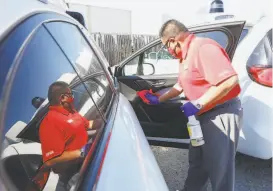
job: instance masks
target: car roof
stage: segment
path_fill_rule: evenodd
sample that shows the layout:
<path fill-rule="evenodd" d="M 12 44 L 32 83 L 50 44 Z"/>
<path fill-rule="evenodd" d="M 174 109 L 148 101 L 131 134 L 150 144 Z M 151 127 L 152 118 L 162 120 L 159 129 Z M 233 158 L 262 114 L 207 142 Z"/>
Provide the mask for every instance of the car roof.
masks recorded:
<path fill-rule="evenodd" d="M 267 16 L 262 14 L 256 13 L 258 14 L 246 15 L 237 15 L 225 13 L 211 13 L 213 14 L 209 14 L 199 15 L 195 17 L 190 19 L 185 23 L 189 28 L 194 27 L 202 26 L 207 25 L 217 24 L 233 22 L 239 21 L 243 21 L 247 22 L 245 24 L 246 27 L 251 27 L 258 23 L 262 19 L 266 19 L 269 17 Z"/>
<path fill-rule="evenodd" d="M 26 18 L 37 13 L 46 12 L 53 12 L 68 16 L 68 15 L 65 14 L 66 9 L 62 5 L 62 0 L 8 0 L 3 0 L 1 1 L 0 2 L 0 19 L 0 32 L 0 40 L 13 28 L 19 23 L 21 22 Z"/>

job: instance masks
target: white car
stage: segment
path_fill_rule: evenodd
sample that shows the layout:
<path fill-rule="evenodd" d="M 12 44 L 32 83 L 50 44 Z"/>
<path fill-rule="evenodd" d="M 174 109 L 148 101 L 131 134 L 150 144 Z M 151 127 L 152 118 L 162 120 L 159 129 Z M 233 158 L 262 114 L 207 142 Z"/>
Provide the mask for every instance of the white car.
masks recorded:
<path fill-rule="evenodd" d="M 243 28 L 238 27 L 240 23 L 237 18 L 225 13 L 219 13 L 211 15 L 204 25 L 203 29 L 191 29 L 197 36 L 208 37 L 217 41 L 222 47 L 226 48 L 232 61 L 233 66 L 238 73 L 242 90 L 240 96 L 244 111 L 244 124 L 240 136 L 238 151 L 247 155 L 263 159 L 268 159 L 272 158 L 272 144 L 273 140 L 272 133 L 273 124 L 272 77 L 272 21 L 269 16 L 253 17 L 242 24 Z M 159 39 L 147 45 L 125 60 L 117 67 L 116 72 L 117 79 L 121 82 L 121 90 L 127 92 L 129 87 L 134 90 L 145 89 L 151 88 L 157 90 L 170 87 L 176 82 L 178 67 L 178 60 L 171 57 L 161 44 Z M 178 133 L 186 134 L 181 132 L 183 121 L 178 121 L 174 119 L 180 114 L 174 112 L 171 108 L 165 109 L 170 106 L 164 105 L 153 107 L 140 105 L 135 109 L 142 126 L 147 133 L 157 132 L 158 137 L 149 136 L 149 139 L 155 141 L 164 141 L 171 144 L 182 142 L 184 137 Z M 168 134 L 176 127 L 178 132 L 173 132 L 172 140 Z M 235 34 L 235 38 L 226 31 L 227 28 Z M 165 130 L 161 127 L 163 122 L 167 125 Z M 229 47 L 232 43 L 236 44 L 234 47 Z M 127 98 L 131 98 L 129 94 L 125 94 Z M 177 125 L 167 124 L 173 122 Z M 162 133 L 158 134 L 160 129 L 162 129 Z M 237 41 L 238 46 L 235 52 Z"/>

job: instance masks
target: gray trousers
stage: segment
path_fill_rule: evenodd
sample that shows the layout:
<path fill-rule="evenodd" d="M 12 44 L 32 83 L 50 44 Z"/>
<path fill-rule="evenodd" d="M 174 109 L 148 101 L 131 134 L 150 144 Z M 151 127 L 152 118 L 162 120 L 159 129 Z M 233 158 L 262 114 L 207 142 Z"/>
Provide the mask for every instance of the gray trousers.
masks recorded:
<path fill-rule="evenodd" d="M 189 163 L 188 176 L 185 183 L 184 191 L 203 191 L 207 189 L 207 183 L 209 178 L 211 182 L 213 191 L 234 191 L 235 173 L 235 157 L 239 136 L 239 132 L 242 126 L 242 119 L 243 111 L 239 98 L 235 98 L 221 105 L 217 106 L 213 109 L 199 116 L 198 118 L 200 122 L 205 142 L 205 144 L 199 147 L 192 147 L 190 144 L 189 153 Z"/>

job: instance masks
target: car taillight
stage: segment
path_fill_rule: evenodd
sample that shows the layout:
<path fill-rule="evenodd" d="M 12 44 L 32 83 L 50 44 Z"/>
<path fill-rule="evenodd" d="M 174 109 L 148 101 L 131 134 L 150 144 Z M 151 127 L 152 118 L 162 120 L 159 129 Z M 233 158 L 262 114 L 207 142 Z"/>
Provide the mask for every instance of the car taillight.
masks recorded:
<path fill-rule="evenodd" d="M 260 84 L 268 87 L 272 87 L 272 66 L 247 66 L 247 69 L 248 73 L 251 78 L 251 79 Z"/>

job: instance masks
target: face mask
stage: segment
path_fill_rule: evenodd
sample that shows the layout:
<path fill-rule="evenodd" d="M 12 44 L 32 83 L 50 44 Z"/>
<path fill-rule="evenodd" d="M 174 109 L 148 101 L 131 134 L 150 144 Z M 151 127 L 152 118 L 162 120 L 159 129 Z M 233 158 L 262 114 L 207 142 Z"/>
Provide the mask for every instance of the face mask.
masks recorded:
<path fill-rule="evenodd" d="M 176 45 L 174 49 L 168 48 L 168 52 L 174 57 L 178 59 L 181 59 L 182 57 L 182 51 L 180 51 L 177 53 L 176 54 L 175 50 L 178 45 Z"/>
<path fill-rule="evenodd" d="M 72 96 L 67 96 L 65 103 L 72 104 L 74 101 L 74 97 Z M 61 99 L 62 98 L 63 99 L 65 95 L 62 95 Z"/>
<path fill-rule="evenodd" d="M 70 96 L 72 97 L 67 98 L 67 103 L 73 103 L 74 101 L 74 97 Z"/>

